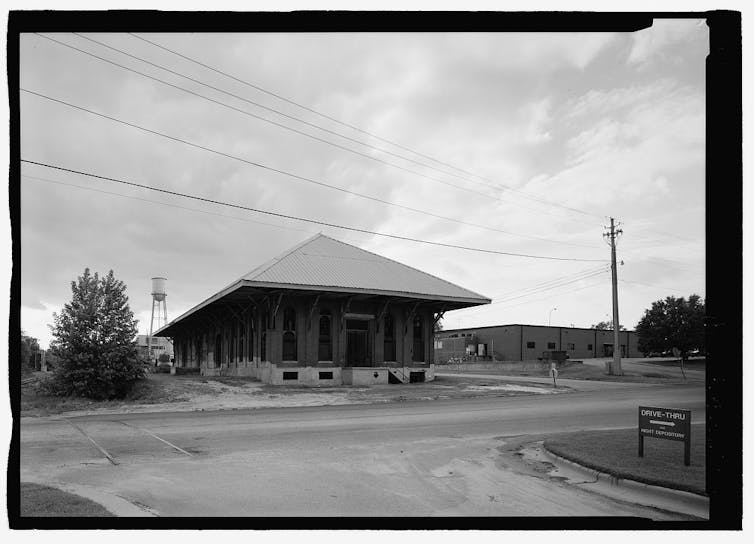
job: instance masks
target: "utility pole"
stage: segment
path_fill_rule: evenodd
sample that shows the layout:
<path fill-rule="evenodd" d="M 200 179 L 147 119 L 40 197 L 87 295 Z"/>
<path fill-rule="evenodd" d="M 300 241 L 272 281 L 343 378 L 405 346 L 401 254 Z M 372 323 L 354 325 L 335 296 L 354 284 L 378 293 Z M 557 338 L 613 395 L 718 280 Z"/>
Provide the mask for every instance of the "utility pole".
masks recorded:
<path fill-rule="evenodd" d="M 613 317 L 613 329 L 614 333 L 613 352 L 613 362 L 609 367 L 609 375 L 622 375 L 621 362 L 620 339 L 619 321 L 618 300 L 617 275 L 616 252 L 616 239 L 618 235 L 622 234 L 622 229 L 616 229 L 615 219 L 611 217 L 609 231 L 603 234 L 608 240 L 611 250 L 612 291 Z"/>

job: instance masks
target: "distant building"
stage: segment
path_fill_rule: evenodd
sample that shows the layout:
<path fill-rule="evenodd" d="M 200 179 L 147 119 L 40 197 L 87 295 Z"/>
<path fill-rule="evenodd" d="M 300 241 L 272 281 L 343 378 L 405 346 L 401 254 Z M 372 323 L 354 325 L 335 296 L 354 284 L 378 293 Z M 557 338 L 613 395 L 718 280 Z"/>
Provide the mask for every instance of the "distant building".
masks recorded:
<path fill-rule="evenodd" d="M 161 354 L 166 353 L 169 355 L 172 361 L 174 356 L 173 351 L 173 346 L 168 338 L 153 336 L 151 342 L 151 356 L 148 352 L 148 335 L 137 335 L 137 347 L 138 355 L 142 358 L 154 362 Z"/>
<path fill-rule="evenodd" d="M 468 356 L 484 360 L 514 361 L 535 360 L 543 357 L 544 351 L 565 351 L 571 359 L 606 357 L 612 357 L 614 342 L 613 331 L 581 328 L 514 324 L 447 330 L 435 332 L 435 360 L 439 363 L 446 363 L 448 359 Z M 637 334 L 633 331 L 620 331 L 621 353 L 622 357 L 641 357 L 637 345 Z"/>
<path fill-rule="evenodd" d="M 243 375 L 256 377 L 265 383 L 319 385 L 399 383 L 434 380 L 433 327 L 445 311 L 490 303 L 489 299 L 439 278 L 392 260 L 320 234 L 302 243 L 250 272 L 157 331 L 154 335 L 173 338 L 177 367 L 199 368 L 202 375 Z"/>

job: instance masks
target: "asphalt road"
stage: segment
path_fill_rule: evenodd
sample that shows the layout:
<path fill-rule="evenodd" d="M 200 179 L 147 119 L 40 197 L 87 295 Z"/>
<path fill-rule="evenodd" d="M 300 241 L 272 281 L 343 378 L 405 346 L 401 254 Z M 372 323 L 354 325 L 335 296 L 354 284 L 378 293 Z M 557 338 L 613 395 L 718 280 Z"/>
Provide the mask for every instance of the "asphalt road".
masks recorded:
<path fill-rule="evenodd" d="M 559 432 L 634 426 L 638 404 L 692 409 L 694 421 L 704 421 L 704 389 L 700 386 L 664 386 L 622 383 L 620 388 L 608 387 L 553 396 L 492 397 L 373 405 L 356 405 L 208 412 L 136 414 L 92 416 L 71 419 L 23 418 L 21 425 L 21 480 L 55 482 L 119 496 L 164 516 L 519 516 L 620 515 L 649 517 L 655 519 L 685 519 L 674 514 L 606 498 L 550 478 L 538 467 L 525 464 L 514 454 L 519 444 Z"/>

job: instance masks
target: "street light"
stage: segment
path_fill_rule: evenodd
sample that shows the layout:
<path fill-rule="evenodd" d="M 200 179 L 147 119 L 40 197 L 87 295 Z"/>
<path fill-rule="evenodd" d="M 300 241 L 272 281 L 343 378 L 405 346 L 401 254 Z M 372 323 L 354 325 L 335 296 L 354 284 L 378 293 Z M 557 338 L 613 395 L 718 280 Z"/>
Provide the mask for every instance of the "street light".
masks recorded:
<path fill-rule="evenodd" d="M 556 309 L 558 308 L 554 307 L 550 310 L 548 320 L 548 326 L 551 326 L 551 315 L 553 311 L 558 310 Z"/>

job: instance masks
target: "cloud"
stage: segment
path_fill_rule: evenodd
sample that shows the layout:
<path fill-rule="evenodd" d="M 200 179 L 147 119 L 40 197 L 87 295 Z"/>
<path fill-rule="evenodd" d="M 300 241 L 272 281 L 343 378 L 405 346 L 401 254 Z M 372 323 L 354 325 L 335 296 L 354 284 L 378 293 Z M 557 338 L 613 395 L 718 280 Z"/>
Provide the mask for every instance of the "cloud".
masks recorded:
<path fill-rule="evenodd" d="M 704 124 L 703 75 L 687 66 L 701 63 L 692 47 L 685 62 L 656 70 L 625 64 L 625 36 L 610 34 L 243 34 L 195 35 L 176 33 L 147 37 L 391 141 L 387 142 L 338 124 L 167 54 L 127 35 L 103 34 L 94 37 L 146 58 L 392 153 L 388 154 L 278 116 L 172 76 L 158 76 L 369 156 L 359 156 L 249 117 L 61 48 L 32 35 L 22 38 L 22 85 L 255 163 L 453 219 L 449 221 L 382 204 L 168 140 L 23 94 L 21 100 L 21 148 L 25 157 L 218 200 L 343 225 L 459 245 L 530 254 L 583 258 L 605 258 L 599 213 L 616 213 L 674 230 L 665 223 L 669 208 L 697 210 L 679 218 L 679 226 L 703 237 L 703 220 Z M 23 178 L 21 205 L 22 282 L 25 302 L 61 305 L 70 297 L 70 284 L 87 266 L 102 273 L 111 268 L 124 280 L 142 332 L 148 328 L 151 275 L 168 277 L 168 315 L 173 318 L 264 261 L 319 231 L 396 259 L 487 295 L 518 289 L 587 267 L 585 263 L 491 256 L 388 239 L 239 210 L 26 165 L 23 173 L 148 200 L 137 200 Z M 598 287 L 563 296 L 574 306 L 572 320 L 587 324 L 599 320 L 604 303 Z M 546 301 L 486 312 L 482 320 L 541 322 Z M 599 214 L 594 217 L 542 204 L 541 199 Z M 654 255 L 676 259 L 677 248 L 659 247 Z M 104 51 L 104 55 L 136 67 L 140 63 Z M 639 295 L 625 306 L 638 312 L 643 300 Z M 59 35 L 64 41 L 85 44 L 73 35 Z M 657 264 L 642 264 L 657 273 Z"/>
<path fill-rule="evenodd" d="M 670 54 L 669 50 L 671 46 L 681 45 L 685 42 L 691 41 L 694 36 L 701 34 L 707 35 L 708 28 L 703 20 L 687 19 L 655 19 L 651 28 L 637 32 L 634 36 L 631 50 L 628 57 L 628 62 L 639 65 L 659 59 L 667 59 Z"/>

